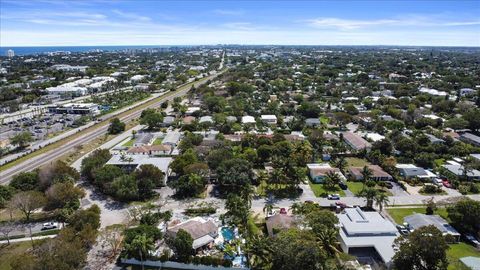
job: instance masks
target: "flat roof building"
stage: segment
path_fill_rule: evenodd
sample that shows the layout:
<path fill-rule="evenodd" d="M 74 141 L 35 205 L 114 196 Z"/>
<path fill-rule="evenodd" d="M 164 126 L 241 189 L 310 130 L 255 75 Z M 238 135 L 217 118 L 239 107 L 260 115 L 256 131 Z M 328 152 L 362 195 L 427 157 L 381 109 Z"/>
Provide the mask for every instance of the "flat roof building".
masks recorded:
<path fill-rule="evenodd" d="M 355 208 L 346 208 L 344 212 L 345 213 L 337 214 L 340 224 L 339 238 L 341 246 L 344 252 L 349 253 L 359 249 L 373 248 L 385 264 L 389 265 L 395 253 L 393 246 L 395 240 L 399 235 L 397 230 L 394 224 L 381 216 L 378 212 L 365 212 L 356 206 Z"/>

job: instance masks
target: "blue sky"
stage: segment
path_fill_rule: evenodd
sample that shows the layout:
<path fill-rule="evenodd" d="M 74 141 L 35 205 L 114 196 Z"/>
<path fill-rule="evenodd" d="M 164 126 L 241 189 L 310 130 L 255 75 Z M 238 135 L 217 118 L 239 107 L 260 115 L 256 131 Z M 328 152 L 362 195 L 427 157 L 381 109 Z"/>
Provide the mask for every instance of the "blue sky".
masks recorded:
<path fill-rule="evenodd" d="M 392 1 L 252 1 L 151 1 L 97 0 L 0 0 L 0 46 L 64 46 L 95 45 L 187 45 L 210 44 L 275 44 L 332 45 L 423 45 L 446 46 L 480 46 L 480 0 L 470 1 L 424 1 L 414 0 Z"/>

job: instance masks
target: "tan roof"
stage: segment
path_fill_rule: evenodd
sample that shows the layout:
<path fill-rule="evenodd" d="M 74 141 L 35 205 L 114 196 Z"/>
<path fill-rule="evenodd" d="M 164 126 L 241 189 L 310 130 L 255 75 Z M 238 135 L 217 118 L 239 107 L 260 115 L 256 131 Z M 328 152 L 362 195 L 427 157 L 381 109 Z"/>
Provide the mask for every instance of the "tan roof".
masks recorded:
<path fill-rule="evenodd" d="M 211 221 L 207 221 L 203 223 L 199 221 L 195 220 L 190 220 L 183 223 L 178 224 L 173 227 L 168 228 L 168 231 L 175 234 L 181 229 L 185 230 L 186 231 L 191 235 L 194 240 L 210 234 L 216 234 L 218 229 L 216 225 Z"/>
<path fill-rule="evenodd" d="M 391 177 L 391 175 L 384 171 L 380 166 L 376 165 L 368 165 L 367 167 L 369 168 L 372 173 L 372 177 L 377 178 L 384 177 L 382 178 Z M 356 176 L 362 176 L 362 173 L 363 167 L 351 167 L 350 169 L 350 173 Z"/>
<path fill-rule="evenodd" d="M 284 214 L 277 214 L 267 218 L 266 221 L 267 230 L 270 236 L 273 236 L 273 230 L 276 229 L 288 229 L 294 226 L 294 217 Z"/>
<path fill-rule="evenodd" d="M 358 149 L 367 148 L 371 147 L 371 144 L 367 141 L 358 135 L 351 132 L 344 132 L 343 135 L 344 140 L 347 140 L 350 144 L 355 146 Z"/>
<path fill-rule="evenodd" d="M 310 173 L 314 176 L 320 176 L 325 175 L 329 172 L 341 173 L 341 171 L 337 168 L 329 167 L 331 168 L 325 167 L 321 167 L 323 168 L 314 168 L 310 169 Z"/>
<path fill-rule="evenodd" d="M 153 151 L 170 151 L 172 146 L 160 144 L 162 145 L 149 145 L 134 147 L 132 147 L 126 151 L 129 153 L 149 153 Z"/>
<path fill-rule="evenodd" d="M 183 118 L 183 123 L 187 124 L 191 124 L 194 120 L 195 121 L 196 118 L 192 116 L 187 116 Z"/>

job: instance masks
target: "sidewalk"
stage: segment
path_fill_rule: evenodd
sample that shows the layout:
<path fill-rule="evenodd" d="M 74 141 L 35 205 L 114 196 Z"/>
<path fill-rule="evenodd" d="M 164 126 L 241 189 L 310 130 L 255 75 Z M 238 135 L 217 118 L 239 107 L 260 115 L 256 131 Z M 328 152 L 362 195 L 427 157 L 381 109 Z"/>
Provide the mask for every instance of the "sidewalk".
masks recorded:
<path fill-rule="evenodd" d="M 23 238 L 12 239 L 11 238 L 10 243 L 23 242 L 27 241 L 31 241 L 31 239 L 30 237 L 25 237 Z M 43 236 L 38 236 L 32 237 L 33 240 L 36 240 L 50 238 L 54 238 L 58 235 L 47 235 Z M 6 240 L 2 240 L 1 242 L 0 240 L 0 244 L 6 244 L 9 242 Z"/>

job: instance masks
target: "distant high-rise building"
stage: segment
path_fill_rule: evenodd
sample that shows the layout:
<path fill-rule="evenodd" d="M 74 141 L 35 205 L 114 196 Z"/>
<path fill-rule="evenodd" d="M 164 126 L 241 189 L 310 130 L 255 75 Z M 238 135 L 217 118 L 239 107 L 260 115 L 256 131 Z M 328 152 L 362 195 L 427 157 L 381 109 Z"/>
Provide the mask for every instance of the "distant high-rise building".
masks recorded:
<path fill-rule="evenodd" d="M 15 54 L 13 50 L 9 49 L 7 52 L 7 56 L 10 58 L 14 57 Z"/>

